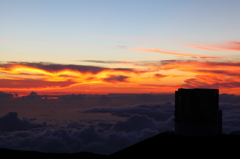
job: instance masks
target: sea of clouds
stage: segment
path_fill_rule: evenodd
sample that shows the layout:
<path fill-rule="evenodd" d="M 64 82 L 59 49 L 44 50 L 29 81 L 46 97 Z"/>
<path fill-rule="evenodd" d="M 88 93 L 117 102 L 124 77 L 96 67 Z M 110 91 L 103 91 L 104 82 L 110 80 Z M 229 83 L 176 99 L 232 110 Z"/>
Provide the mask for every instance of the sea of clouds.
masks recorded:
<path fill-rule="evenodd" d="M 17 112 L 10 112 L 0 118 L 0 148 L 5 148 L 29 151 L 54 152 L 57 153 L 71 153 L 85 151 L 101 154 L 110 154 L 120 150 L 145 139 L 166 131 L 173 131 L 174 123 L 173 124 L 174 102 L 166 102 L 161 104 L 142 104 L 130 107 L 117 107 L 112 108 L 106 107 L 99 107 L 82 110 L 75 110 L 81 113 L 89 114 L 96 113 L 105 113 L 113 115 L 111 116 L 123 117 L 126 119 L 114 123 L 101 120 L 92 122 L 90 124 L 86 124 L 86 122 L 75 121 L 69 123 L 65 126 L 57 127 L 46 122 L 39 124 L 34 123 L 34 119 L 20 119 Z M 231 102 L 225 101 L 223 97 L 219 106 L 220 110 L 223 110 L 223 133 L 227 134 L 233 131 L 240 130 L 240 102 L 231 100 Z"/>

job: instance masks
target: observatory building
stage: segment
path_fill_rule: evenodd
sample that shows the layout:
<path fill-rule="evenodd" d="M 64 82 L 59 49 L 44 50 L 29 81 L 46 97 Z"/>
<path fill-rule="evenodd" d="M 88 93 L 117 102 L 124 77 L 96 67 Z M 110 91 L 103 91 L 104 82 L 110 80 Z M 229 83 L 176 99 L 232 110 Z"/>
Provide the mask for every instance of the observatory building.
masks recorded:
<path fill-rule="evenodd" d="M 175 114 L 174 123 L 174 132 L 177 134 L 192 136 L 218 135 L 222 133 L 222 112 L 219 108 L 219 89 L 200 89 L 202 88 L 187 89 L 179 88 L 175 93 L 175 109 L 174 116 Z"/>

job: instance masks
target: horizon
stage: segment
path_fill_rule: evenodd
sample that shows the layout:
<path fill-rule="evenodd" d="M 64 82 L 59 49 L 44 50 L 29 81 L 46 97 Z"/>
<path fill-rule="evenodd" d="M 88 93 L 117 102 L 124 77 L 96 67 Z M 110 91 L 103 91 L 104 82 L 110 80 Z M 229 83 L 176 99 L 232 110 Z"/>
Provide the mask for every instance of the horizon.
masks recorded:
<path fill-rule="evenodd" d="M 32 93 L 34 92 L 38 96 L 58 96 L 75 95 L 139 95 L 143 94 L 144 96 L 144 94 L 159 95 L 174 95 L 175 93 L 176 92 L 168 93 L 160 93 L 156 92 L 142 93 L 114 93 L 98 94 L 86 94 L 74 92 L 75 93 L 57 92 L 50 93 L 48 92 L 37 92 L 33 91 L 25 92 L 7 92 L 6 90 L 6 92 L 0 91 L 0 93 L 2 92 L 4 95 L 5 93 L 13 95 L 13 98 L 19 98 L 23 97 L 28 96 Z M 222 93 L 218 95 L 231 95 L 238 96 L 240 95 L 234 94 Z M 207 88 L 180 88 L 183 89 L 209 89 Z M 211 89 L 215 89 L 213 88 L 208 88 Z"/>

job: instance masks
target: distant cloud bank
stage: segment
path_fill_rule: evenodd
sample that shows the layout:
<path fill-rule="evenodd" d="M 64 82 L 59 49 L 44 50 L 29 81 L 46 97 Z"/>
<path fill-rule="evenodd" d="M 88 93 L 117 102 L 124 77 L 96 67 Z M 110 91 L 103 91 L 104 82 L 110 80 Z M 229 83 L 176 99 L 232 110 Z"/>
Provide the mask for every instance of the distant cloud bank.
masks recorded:
<path fill-rule="evenodd" d="M 78 112 L 91 114 L 92 113 L 108 113 L 112 115 L 125 118 L 125 120 L 121 120 L 113 123 L 105 121 L 94 121 L 89 124 L 82 122 L 76 122 L 74 121 L 60 128 L 47 123 L 37 124 L 33 123 L 34 119 L 19 119 L 17 112 L 10 112 L 0 118 L 0 148 L 5 148 L 21 150 L 62 153 L 71 153 L 85 151 L 102 154 L 110 154 L 120 150 L 133 144 L 165 131 L 173 131 L 173 120 L 174 104 L 171 102 L 167 102 L 162 104 L 143 104 L 130 107 L 107 108 L 102 107 L 98 107 L 90 109 L 86 109 Z M 223 110 L 223 133 L 229 133 L 236 130 L 240 130 L 240 106 L 239 97 L 224 94 L 219 97 L 221 98 L 220 109 Z M 236 99 L 229 103 L 226 102 L 234 98 Z"/>

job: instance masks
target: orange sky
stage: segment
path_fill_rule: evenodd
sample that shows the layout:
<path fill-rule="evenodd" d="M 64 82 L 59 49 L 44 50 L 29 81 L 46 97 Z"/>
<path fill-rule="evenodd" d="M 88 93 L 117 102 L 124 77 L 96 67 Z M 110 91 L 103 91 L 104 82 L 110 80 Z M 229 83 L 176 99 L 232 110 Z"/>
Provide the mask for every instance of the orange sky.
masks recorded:
<path fill-rule="evenodd" d="M 1 91 L 8 92 L 28 92 L 34 91 L 40 93 L 42 92 L 50 94 L 55 94 L 56 92 L 60 92 L 80 94 L 96 94 L 119 93 L 148 93 L 152 92 L 157 93 L 172 93 L 180 87 L 189 88 L 216 88 L 220 89 L 220 93 L 229 93 L 240 94 L 240 82 L 239 78 L 240 72 L 240 63 L 236 62 L 216 62 L 196 60 L 164 60 L 166 61 L 144 62 L 146 63 L 136 62 L 131 62 L 131 66 L 135 66 L 132 68 L 120 68 L 83 65 L 69 65 L 49 63 L 8 62 L 0 64 L 0 87 Z"/>
<path fill-rule="evenodd" d="M 191 1 L 187 2 L 177 1 L 155 1 L 150 3 L 146 0 L 136 4 L 134 1 L 95 1 L 93 5 L 91 1 L 63 1 L 59 2 L 42 0 L 25 3 L 16 0 L 0 2 L 1 22 L 0 28 L 1 32 L 0 47 L 0 91 L 28 94 L 32 91 L 45 94 L 72 93 L 106 94 L 111 93 L 172 93 L 180 87 L 190 88 L 195 87 L 219 88 L 221 93 L 234 93 L 240 95 L 239 90 L 240 85 L 239 74 L 240 60 L 239 56 L 240 46 L 240 23 L 239 19 L 240 13 L 240 1 Z"/>

